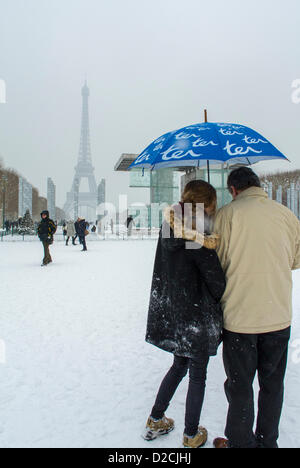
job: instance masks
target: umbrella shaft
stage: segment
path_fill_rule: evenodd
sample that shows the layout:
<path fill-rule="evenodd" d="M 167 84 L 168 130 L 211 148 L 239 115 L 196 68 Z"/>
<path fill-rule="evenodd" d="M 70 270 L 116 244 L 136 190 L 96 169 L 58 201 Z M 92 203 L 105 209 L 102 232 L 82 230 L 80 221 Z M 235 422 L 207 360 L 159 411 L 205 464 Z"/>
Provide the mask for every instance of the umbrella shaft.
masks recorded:
<path fill-rule="evenodd" d="M 207 171 L 208 179 L 208 183 L 210 183 L 210 164 L 208 159 L 207 164 Z"/>

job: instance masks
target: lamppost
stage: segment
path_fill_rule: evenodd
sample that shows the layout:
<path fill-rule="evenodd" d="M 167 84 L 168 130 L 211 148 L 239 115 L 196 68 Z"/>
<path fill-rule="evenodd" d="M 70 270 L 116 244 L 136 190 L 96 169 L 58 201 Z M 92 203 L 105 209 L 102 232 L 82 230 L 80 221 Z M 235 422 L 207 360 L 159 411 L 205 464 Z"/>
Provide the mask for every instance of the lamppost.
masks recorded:
<path fill-rule="evenodd" d="M 5 228 L 5 215 L 6 197 L 6 190 L 7 178 L 5 174 L 3 174 L 2 177 L 2 219 L 2 226 L 4 230 Z"/>

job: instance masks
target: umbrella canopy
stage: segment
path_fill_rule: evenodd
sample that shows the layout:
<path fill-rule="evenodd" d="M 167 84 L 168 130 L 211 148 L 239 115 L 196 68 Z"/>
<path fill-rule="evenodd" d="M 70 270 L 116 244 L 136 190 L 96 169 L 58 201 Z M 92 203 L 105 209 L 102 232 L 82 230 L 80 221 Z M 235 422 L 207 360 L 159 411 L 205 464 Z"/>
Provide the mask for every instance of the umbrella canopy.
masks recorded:
<path fill-rule="evenodd" d="M 166 134 L 157 139 L 146 148 L 129 168 L 130 171 L 135 168 L 154 169 L 159 169 L 171 167 L 185 167 L 189 166 L 200 167 L 207 166 L 207 163 L 215 164 L 226 163 L 229 165 L 251 165 L 264 160 L 280 159 L 289 160 L 265 138 L 255 131 L 243 125 L 226 123 L 214 123 L 206 122 L 189 126 Z"/>

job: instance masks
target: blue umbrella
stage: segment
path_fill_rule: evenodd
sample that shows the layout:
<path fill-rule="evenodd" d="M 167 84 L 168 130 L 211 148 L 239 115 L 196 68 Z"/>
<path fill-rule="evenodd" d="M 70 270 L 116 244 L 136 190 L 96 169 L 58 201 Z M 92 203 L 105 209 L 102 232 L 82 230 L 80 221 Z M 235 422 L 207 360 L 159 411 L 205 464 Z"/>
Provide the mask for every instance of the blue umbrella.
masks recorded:
<path fill-rule="evenodd" d="M 175 131 L 170 132 L 160 137 L 148 146 L 139 156 L 129 168 L 129 170 L 137 168 L 157 170 L 158 169 L 173 167 L 185 167 L 189 166 L 200 167 L 207 166 L 209 171 L 209 164 L 215 164 L 226 163 L 229 165 L 251 165 L 266 160 L 278 159 L 289 160 L 265 138 L 255 131 L 243 125 L 227 123 L 217 123 L 205 122 L 200 124 L 191 125 Z"/>

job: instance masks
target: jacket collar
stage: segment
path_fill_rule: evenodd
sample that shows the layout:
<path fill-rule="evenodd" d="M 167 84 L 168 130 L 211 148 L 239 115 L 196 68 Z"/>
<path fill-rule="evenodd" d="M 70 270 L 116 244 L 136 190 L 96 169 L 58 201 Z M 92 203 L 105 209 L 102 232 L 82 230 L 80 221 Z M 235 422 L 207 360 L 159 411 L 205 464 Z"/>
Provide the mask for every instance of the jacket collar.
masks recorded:
<path fill-rule="evenodd" d="M 164 213 L 165 220 L 170 226 L 173 231 L 176 238 L 180 238 L 189 241 L 195 242 L 209 249 L 214 250 L 218 247 L 220 238 L 217 234 L 205 235 L 202 233 L 200 233 L 191 227 L 186 227 L 189 223 L 184 221 L 188 221 L 183 212 L 184 204 L 180 203 L 180 204 L 167 207 Z"/>
<path fill-rule="evenodd" d="M 257 187 L 250 187 L 239 194 L 234 201 L 241 200 L 239 199 L 250 197 L 257 197 L 268 198 L 268 194 L 261 188 Z"/>

